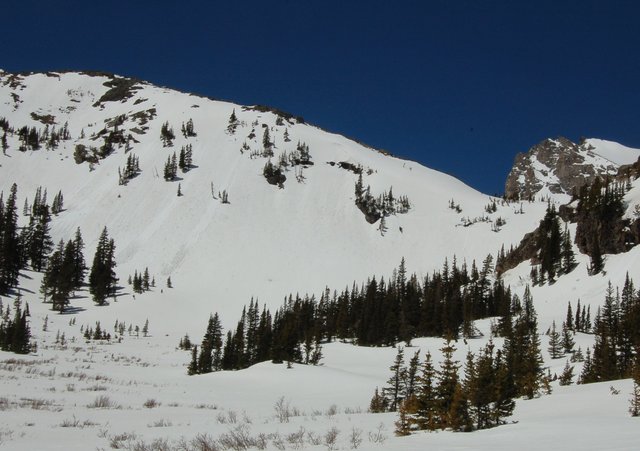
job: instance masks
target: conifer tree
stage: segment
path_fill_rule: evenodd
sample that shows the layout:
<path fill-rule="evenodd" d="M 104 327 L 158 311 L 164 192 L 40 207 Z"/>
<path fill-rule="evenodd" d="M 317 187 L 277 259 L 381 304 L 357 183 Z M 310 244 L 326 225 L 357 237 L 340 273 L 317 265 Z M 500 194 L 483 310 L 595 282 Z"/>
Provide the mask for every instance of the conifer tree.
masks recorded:
<path fill-rule="evenodd" d="M 6 203 L 0 211 L 0 254 L 2 257 L 0 260 L 0 294 L 6 294 L 10 288 L 17 284 L 20 269 L 22 265 L 21 258 L 21 248 L 18 234 L 16 198 L 17 200 L 17 186 L 14 182 L 9 193 Z M 0 197 L 0 205 L 2 203 Z"/>
<path fill-rule="evenodd" d="M 228 122 L 227 131 L 230 134 L 235 134 L 236 129 L 239 124 L 235 113 L 235 109 L 234 109 L 231 114 Z"/>
<path fill-rule="evenodd" d="M 27 246 L 27 250 L 32 268 L 36 271 L 41 271 L 46 263 L 47 256 L 51 251 L 53 247 L 53 243 L 50 236 L 50 220 L 49 207 L 46 205 L 39 209 L 39 214 L 30 218 L 29 230 L 29 234 Z"/>
<path fill-rule="evenodd" d="M 447 340 L 441 351 L 443 356 L 443 360 L 437 373 L 436 397 L 437 401 L 436 407 L 440 423 L 442 428 L 451 427 L 452 424 L 456 423 L 455 419 L 449 416 L 453 413 L 451 409 L 459 382 L 458 375 L 459 363 L 453 359 L 455 348 L 451 340 Z"/>
<path fill-rule="evenodd" d="M 417 408 L 416 415 L 412 421 L 417 425 L 419 429 L 434 430 L 438 428 L 440 424 L 437 411 L 435 385 L 436 379 L 436 371 L 432 362 L 430 353 L 427 352 L 426 356 L 421 368 L 421 373 L 418 379 L 416 388 Z"/>
<path fill-rule="evenodd" d="M 404 348 L 399 346 L 398 347 L 396 357 L 393 364 L 390 368 L 392 374 L 387 382 L 387 386 L 383 390 L 383 395 L 387 401 L 389 411 L 395 412 L 398 408 L 400 400 L 401 401 L 406 390 L 406 370 L 404 366 Z"/>
<path fill-rule="evenodd" d="M 110 239 L 105 226 L 98 241 L 98 243 L 89 276 L 89 291 L 93 296 L 93 300 L 99 305 L 104 305 L 108 296 L 114 292 L 117 279 L 115 275 L 115 268 L 116 264 L 114 256 L 115 252 L 115 245 L 113 239 Z"/>
<path fill-rule="evenodd" d="M 273 149 L 272 151 L 273 144 L 271 140 L 268 127 L 265 127 L 263 135 L 263 156 L 267 157 L 272 156 L 273 156 Z"/>
<path fill-rule="evenodd" d="M 631 395 L 629 411 L 632 417 L 636 417 L 640 416 L 640 352 L 637 352 L 636 355 L 635 364 L 632 372 L 633 386 L 632 394 Z"/>
<path fill-rule="evenodd" d="M 566 274 L 570 272 L 575 268 L 576 264 L 575 255 L 573 250 L 570 232 L 565 224 L 564 232 L 562 236 L 562 247 L 561 251 L 562 265 L 562 272 Z"/>
<path fill-rule="evenodd" d="M 198 346 L 194 345 L 191 350 L 191 360 L 187 370 L 188 375 L 194 375 L 199 373 L 199 367 L 197 358 L 198 352 L 197 347 Z"/>
<path fill-rule="evenodd" d="M 562 373 L 558 379 L 561 386 L 571 385 L 573 381 L 574 373 L 573 374 L 574 367 L 569 365 L 569 361 L 567 360 L 564 368 Z"/>
<path fill-rule="evenodd" d="M 84 244 L 81 233 L 80 228 L 78 227 L 75 234 L 73 242 L 74 246 L 73 273 L 73 285 L 75 289 L 79 288 L 83 285 L 85 277 L 86 270 L 86 266 L 83 252 Z"/>
<path fill-rule="evenodd" d="M 399 411 L 398 419 L 395 423 L 396 428 L 394 433 L 398 436 L 408 436 L 411 432 L 411 416 L 415 411 L 416 400 L 414 396 L 410 396 L 410 397 L 403 400 L 399 403 L 398 413 Z"/>
<path fill-rule="evenodd" d="M 602 254 L 598 237 L 597 236 L 593 243 L 592 251 L 591 256 L 591 261 L 589 271 L 591 275 L 599 274 L 604 268 L 604 260 Z"/>
<path fill-rule="evenodd" d="M 370 402 L 369 412 L 374 413 L 381 413 L 387 411 L 387 402 L 386 398 L 379 393 L 378 387 L 376 387 L 374 394 Z"/>
<path fill-rule="evenodd" d="M 549 334 L 549 345 L 548 350 L 550 355 L 552 359 L 557 359 L 563 356 L 562 342 L 559 334 L 556 329 L 555 321 L 553 321 L 551 330 Z"/>
<path fill-rule="evenodd" d="M 419 366 L 419 350 L 414 353 L 414 354 L 409 363 L 406 373 L 406 382 L 405 397 L 413 396 L 416 390 L 417 374 Z"/>
<path fill-rule="evenodd" d="M 573 349 L 575 345 L 575 342 L 573 338 L 573 333 L 567 325 L 563 322 L 562 335 L 562 346 L 565 353 L 569 353 L 573 352 Z"/>
<path fill-rule="evenodd" d="M 513 378 L 513 375 L 505 358 L 502 350 L 498 350 L 496 354 L 495 362 L 495 378 L 494 385 L 495 395 L 492 411 L 492 421 L 494 425 L 498 425 L 504 423 L 504 418 L 511 416 L 515 407 L 515 403 L 513 399 L 516 395 L 516 389 Z"/>

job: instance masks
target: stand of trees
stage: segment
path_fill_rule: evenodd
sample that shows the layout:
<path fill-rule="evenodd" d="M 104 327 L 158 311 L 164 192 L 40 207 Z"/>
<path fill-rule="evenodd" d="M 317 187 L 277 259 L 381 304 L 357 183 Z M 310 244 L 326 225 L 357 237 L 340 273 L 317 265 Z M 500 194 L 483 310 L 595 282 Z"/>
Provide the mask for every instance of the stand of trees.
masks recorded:
<path fill-rule="evenodd" d="M 258 302 L 251 300 L 249 307 L 244 309 L 235 329 L 229 330 L 224 338 L 218 314 L 210 316 L 207 328 L 199 352 L 197 346 L 192 347 L 192 359 L 188 369 L 188 374 L 201 374 L 214 371 L 242 369 L 263 361 L 271 360 L 275 363 L 292 362 L 317 365 L 322 357 L 321 344 L 313 332 L 314 306 L 309 302 L 296 297 L 296 300 L 290 299 L 273 315 L 264 306 L 261 311 Z"/>
<path fill-rule="evenodd" d="M 371 412 L 399 411 L 396 433 L 406 435 L 415 430 L 449 429 L 456 431 L 468 431 L 493 427 L 504 423 L 506 418 L 511 415 L 515 406 L 513 399 L 517 397 L 532 398 L 539 395 L 549 382 L 544 378 L 537 326 L 537 319 L 530 294 L 527 287 L 522 303 L 514 295 L 509 313 L 502 318 L 500 332 L 505 338 L 503 348 L 495 351 L 495 346 L 491 341 L 476 355 L 468 353 L 464 368 L 464 379 L 460 375 L 461 364 L 453 358 L 455 348 L 449 338 L 441 350 L 443 357 L 440 367 L 436 369 L 428 352 L 420 366 L 418 352 L 413 356 L 408 367 L 404 366 L 403 349 L 399 348 L 395 361 L 390 368 L 392 375 L 381 393 L 376 389 L 370 405 Z"/>
<path fill-rule="evenodd" d="M 123 170 L 118 167 L 119 181 L 119 185 L 127 185 L 128 181 L 134 178 L 141 172 L 139 164 L 139 159 L 134 153 L 130 153 L 127 158 L 125 166 Z"/>
<path fill-rule="evenodd" d="M 376 198 L 372 195 L 370 186 L 364 187 L 361 172 L 355 185 L 355 201 L 356 205 L 362 212 L 365 216 L 368 222 L 372 224 L 382 218 L 388 217 L 392 214 L 400 214 L 407 213 L 411 207 L 409 200 L 406 196 L 395 197 L 391 187 L 388 192 L 384 192 Z"/>
<path fill-rule="evenodd" d="M 212 370 L 243 368 L 265 360 L 311 363 L 318 362 L 321 355 L 321 344 L 338 339 L 366 346 L 387 346 L 402 341 L 410 342 L 413 337 L 421 336 L 476 337 L 479 332 L 473 328 L 473 320 L 493 316 L 506 317 L 501 325 L 505 335 L 512 329 L 511 318 L 520 312 L 520 301 L 511 297 L 510 290 L 499 280 L 491 281 L 493 272 L 492 257 L 487 256 L 480 271 L 473 262 L 470 272 L 465 264 L 460 268 L 455 259 L 452 266 L 445 262 L 443 269 L 421 280 L 415 275 L 407 277 L 404 259 L 389 280 L 372 278 L 359 287 L 355 284 L 341 292 L 325 290 L 317 300 L 314 296 L 289 296 L 274 314 L 264 307 L 260 310 L 257 300 L 244 309 L 235 331 L 228 331 L 221 349 L 221 363 Z M 204 339 L 200 351 L 209 354 L 215 351 L 204 345 L 213 341 Z M 193 364 L 193 374 L 203 371 Z M 525 304 L 528 312 L 532 307 L 529 299 Z M 192 351 L 196 362 L 200 360 L 196 351 Z"/>
<path fill-rule="evenodd" d="M 14 302 L 14 311 L 13 315 L 8 304 L 5 309 L 0 299 L 0 350 L 22 354 L 26 354 L 30 352 L 31 348 L 30 336 L 31 337 L 29 322 L 27 318 L 29 317 L 29 312 L 28 303 L 23 311 L 21 308 L 21 302 L 19 298 Z"/>
<path fill-rule="evenodd" d="M 52 309 L 61 313 L 64 311 L 69 302 L 72 292 L 79 289 L 83 286 L 86 271 L 86 267 L 83 252 L 84 244 L 79 227 L 73 240 L 69 240 L 65 243 L 61 240 L 55 250 L 48 259 L 47 265 L 42 281 L 40 290 L 46 303 L 48 297 L 52 304 Z"/>
<path fill-rule="evenodd" d="M 639 358 L 640 346 L 640 293 L 635 290 L 633 281 L 627 276 L 622 291 L 614 290 L 610 283 L 606 293 L 603 308 L 598 308 L 593 323 L 593 332 L 595 336 L 595 343 L 592 351 L 587 349 L 584 365 L 579 381 L 581 383 L 597 382 L 630 377 L 634 374 L 634 362 Z"/>

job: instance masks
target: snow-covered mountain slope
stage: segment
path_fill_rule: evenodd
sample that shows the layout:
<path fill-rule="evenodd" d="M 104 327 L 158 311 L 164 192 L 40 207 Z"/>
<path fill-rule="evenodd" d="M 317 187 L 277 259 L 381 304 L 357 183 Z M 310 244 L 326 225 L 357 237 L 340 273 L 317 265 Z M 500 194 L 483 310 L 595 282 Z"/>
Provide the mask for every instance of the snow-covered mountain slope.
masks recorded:
<path fill-rule="evenodd" d="M 374 387 L 385 385 L 395 348 L 361 348 L 345 343 L 326 343 L 322 366 L 259 364 L 241 371 L 186 376 L 189 353 L 174 348 L 186 331 L 198 343 L 210 312 L 220 312 L 225 326 L 231 326 L 252 295 L 273 308 L 289 293 L 319 293 L 326 285 L 337 290 L 375 274 L 388 276 L 404 256 L 409 270 L 424 275 L 441 267 L 446 257 L 471 262 L 514 245 L 539 224 L 547 202 L 496 202 L 496 211 L 487 207 L 495 201 L 449 176 L 382 153 L 277 112 L 219 102 L 105 74 L 56 73 L 24 75 L 0 74 L 0 116 L 15 133 L 7 133 L 7 152 L 0 156 L 0 187 L 6 195 L 12 183 L 18 183 L 19 207 L 31 203 L 37 186 L 47 187 L 49 200 L 61 189 L 65 209 L 52 220 L 53 240 L 71 238 L 79 225 L 87 244 L 86 257 L 90 262 L 100 232 L 105 225 L 116 242 L 117 273 L 123 287 L 116 301 L 105 307 L 94 306 L 85 290 L 70 302 L 77 308 L 64 315 L 54 314 L 38 295 L 42 274 L 24 270 L 19 292 L 30 305 L 30 324 L 39 351 L 26 357 L 0 352 L 0 444 L 12 449 L 85 449 L 89 448 L 164 449 L 134 445 L 167 438 L 179 450 L 180 440 L 229 437 L 233 433 L 267 440 L 266 449 L 351 449 L 359 435 L 358 449 L 538 449 L 542 447 L 569 449 L 634 449 L 640 433 L 626 411 L 630 380 L 565 388 L 553 383 L 555 394 L 530 401 L 519 400 L 513 424 L 474 433 L 419 433 L 407 438 L 393 437 L 395 414 L 365 414 Z M 639 247 L 606 258 L 605 274 L 588 275 L 589 256 L 577 254 L 577 268 L 552 284 L 532 287 L 541 333 L 564 318 L 568 301 L 595 308 L 602 303 L 608 280 L 620 287 L 628 270 L 632 276 L 640 269 Z M 394 197 L 408 196 L 410 211 L 386 216 L 384 233 L 378 220 L 371 224 L 356 205 L 355 190 L 359 168 L 374 197 L 393 188 Z M 274 144 L 272 162 L 277 163 L 282 152 L 295 154 L 298 142 L 308 145 L 312 163 L 288 165 L 283 189 L 268 183 L 264 176 L 264 130 Z M 590 150 L 579 149 L 605 172 L 637 159 L 638 151 L 600 140 L 587 140 Z M 84 341 L 81 330 L 100 321 L 109 331 L 116 320 L 141 327 L 149 319 L 150 337 L 125 332 L 121 342 Z M 168 158 L 187 144 L 193 147 L 193 167 L 170 183 L 162 176 Z M 53 148 L 30 149 L 18 131 L 25 126 L 42 134 L 66 129 L 70 135 Z M 126 278 L 148 266 L 158 285 L 146 294 L 134 296 Z M 504 281 L 519 295 L 531 282 L 529 261 L 504 273 Z M 491 319 L 476 322 L 484 337 L 458 342 L 456 358 L 462 362 L 467 350 L 477 351 L 488 342 Z M 141 173 L 121 186 L 118 177 L 129 155 L 138 156 Z M 636 179 L 625 196 L 626 217 L 633 217 L 640 200 L 640 183 Z M 281 397 L 300 413 L 285 424 L 276 420 L 274 406 Z M 440 338 L 417 338 L 412 343 L 439 361 Z M 560 374 L 566 359 L 550 360 L 547 336 L 541 336 L 542 352 L 549 371 Z M 172 147 L 164 147 L 160 138 L 164 123 L 176 131 Z M 92 158 L 104 145 L 108 136 L 114 147 L 106 158 Z M 576 334 L 577 347 L 593 346 L 592 335 Z M 184 137 L 179 129 L 191 119 L 197 136 Z M 229 119 L 234 110 L 238 120 L 234 134 L 229 131 Z M 338 433 L 336 444 L 327 443 L 334 428 Z M 219 194 L 227 191 L 230 203 L 222 203 Z M 558 175 L 546 168 L 550 180 Z M 169 276 L 175 288 L 164 285 Z M 621 391 L 613 396 L 609 386 Z"/>
<path fill-rule="evenodd" d="M 592 181 L 597 176 L 615 175 L 620 166 L 633 163 L 640 157 L 640 150 L 627 147 L 614 142 L 597 139 L 587 139 L 578 144 L 562 137 L 555 139 L 547 139 L 534 146 L 526 153 L 520 153 L 516 156 L 514 165 L 507 179 L 504 192 L 509 199 L 527 199 L 543 196 L 565 200 L 572 190 Z"/>
<path fill-rule="evenodd" d="M 25 76 L 4 74 L 0 79 L 0 113 L 16 131 L 25 126 L 41 131 L 68 128 L 70 140 L 60 140 L 57 148 L 21 151 L 18 133 L 8 136 L 8 152 L 0 157 L 1 187 L 6 193 L 13 182 L 18 183 L 20 207 L 26 198 L 30 203 L 38 186 L 47 187 L 50 198 L 61 189 L 66 210 L 53 220 L 53 239 L 69 239 L 79 225 L 87 244 L 87 260 L 91 259 L 99 233 L 105 225 L 116 242 L 117 273 L 123 283 L 129 274 L 148 266 L 160 286 L 170 276 L 175 288 L 153 296 L 139 296 L 136 302 L 148 302 L 148 308 L 162 312 L 169 326 L 179 328 L 199 327 L 212 310 L 235 317 L 252 296 L 272 306 L 279 305 L 286 294 L 298 292 L 318 293 L 326 286 L 339 289 L 375 274 L 388 275 L 404 256 L 409 267 L 424 274 L 440 267 L 446 258 L 479 259 L 518 242 L 523 234 L 536 226 L 545 205 L 525 205 L 526 214 L 515 214 L 520 206 L 499 203 L 497 212 L 489 214 L 484 210 L 490 199 L 456 179 L 411 162 L 391 157 L 345 138 L 277 114 L 211 100 L 113 76 L 72 73 L 50 73 Z M 358 177 L 349 167 L 362 167 L 364 186 L 370 185 L 374 197 L 393 188 L 394 196 L 407 196 L 412 206 L 407 213 L 387 216 L 385 234 L 380 231 L 380 220 L 370 225 L 355 204 L 354 187 Z M 263 134 L 267 128 L 274 146 L 274 164 L 282 152 L 294 153 L 298 142 L 308 144 L 313 165 L 288 167 L 283 190 L 266 182 L 262 174 L 267 159 L 257 154 L 263 151 Z M 112 131 L 119 131 L 129 144 L 115 145 L 112 153 L 104 159 L 77 164 L 73 157 L 78 145 L 100 148 Z M 193 168 L 171 183 L 164 180 L 163 170 L 168 158 L 187 144 L 193 147 Z M 118 171 L 125 167 L 128 145 L 139 160 L 141 173 L 124 185 L 118 185 Z M 159 135 L 165 122 L 176 132 L 172 147 L 164 147 Z M 111 307 L 117 317 L 124 317 L 133 298 L 127 295 Z M 197 136 L 185 138 L 179 129 L 191 119 Z M 239 123 L 234 134 L 228 131 L 229 119 L 234 110 Z M 498 233 L 493 221 L 500 216 L 506 221 Z M 217 194 L 227 191 L 230 204 L 222 204 Z M 461 208 L 460 213 L 449 206 L 451 199 Z M 177 196 L 178 184 L 183 196 Z"/>

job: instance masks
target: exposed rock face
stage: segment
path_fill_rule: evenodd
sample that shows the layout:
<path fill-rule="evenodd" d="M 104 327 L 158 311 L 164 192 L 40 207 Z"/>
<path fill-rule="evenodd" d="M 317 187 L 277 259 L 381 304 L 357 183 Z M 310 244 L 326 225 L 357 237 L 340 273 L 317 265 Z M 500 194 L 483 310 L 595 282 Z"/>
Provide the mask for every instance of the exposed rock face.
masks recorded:
<path fill-rule="evenodd" d="M 563 137 L 553 139 L 547 139 L 534 146 L 526 153 L 517 154 L 513 167 L 506 181 L 505 190 L 506 197 L 510 199 L 530 199 L 539 194 L 571 194 L 572 190 L 592 181 L 596 176 L 613 175 L 617 173 L 617 165 L 594 153 L 592 146 L 585 142 L 577 144 Z"/>

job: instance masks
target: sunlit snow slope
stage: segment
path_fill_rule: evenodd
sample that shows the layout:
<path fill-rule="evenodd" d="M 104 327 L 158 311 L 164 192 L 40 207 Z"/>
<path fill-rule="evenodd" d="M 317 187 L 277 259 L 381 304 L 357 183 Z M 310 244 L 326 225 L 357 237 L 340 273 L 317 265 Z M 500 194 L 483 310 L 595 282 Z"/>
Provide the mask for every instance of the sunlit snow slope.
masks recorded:
<path fill-rule="evenodd" d="M 87 244 L 87 260 L 91 259 L 99 233 L 106 225 L 117 246 L 118 275 L 123 283 L 129 274 L 148 266 L 160 287 L 170 275 L 175 288 L 155 297 L 149 309 L 164 311 L 171 324 L 181 327 L 194 320 L 199 327 L 203 316 L 215 311 L 237 313 L 252 296 L 276 306 L 288 292 L 318 292 L 326 286 L 339 289 L 374 274 L 388 275 L 404 255 L 410 268 L 426 273 L 441 266 L 445 258 L 480 258 L 519 241 L 524 231 L 534 229 L 543 205 L 528 205 L 524 208 L 536 214 L 513 215 L 518 206 L 501 206 L 490 216 L 484 210 L 490 199 L 456 179 L 412 162 L 392 157 L 345 138 L 290 119 L 275 125 L 279 116 L 141 83 L 134 84 L 130 98 L 97 102 L 110 88 L 104 84 L 114 78 L 74 73 L 55 73 L 20 76 L 5 74 L 0 77 L 0 117 L 5 117 L 15 129 L 26 126 L 44 130 L 46 120 L 59 129 L 67 123 L 72 139 L 60 142 L 58 149 L 20 152 L 18 137 L 9 136 L 7 154 L 0 157 L 1 187 L 6 193 L 13 182 L 18 183 L 20 208 L 26 197 L 30 203 L 38 185 L 48 188 L 49 198 L 62 189 L 65 211 L 53 220 L 53 239 L 69 239 L 79 225 Z M 76 144 L 98 147 L 104 143 L 100 131 L 122 114 L 126 118 L 118 127 L 132 136 L 130 151 L 139 157 L 142 173 L 124 186 L 118 185 L 118 168 L 124 168 L 126 157 L 124 144 L 97 164 L 76 164 L 73 155 Z M 364 185 L 376 196 L 392 187 L 395 196 L 407 195 L 412 205 L 409 213 L 388 216 L 384 236 L 379 229 L 380 221 L 370 225 L 354 203 L 355 173 L 332 163 L 346 162 L 362 166 Z M 304 180 L 298 183 L 295 174 L 301 167 L 289 168 L 283 190 L 267 183 L 262 173 L 267 158 L 250 156 L 252 152 L 262 152 L 265 126 L 275 144 L 273 162 L 277 161 L 280 153 L 295 151 L 298 141 L 308 144 L 313 164 L 303 169 Z M 163 179 L 163 169 L 168 157 L 188 143 L 193 146 L 193 170 L 178 174 L 180 181 L 168 182 Z M 176 136 L 172 147 L 163 147 L 160 137 L 161 125 L 168 121 Z M 184 138 L 179 129 L 191 118 L 197 137 Z M 234 135 L 226 129 L 234 109 L 240 123 Z M 499 215 L 507 220 L 500 232 L 492 231 L 493 222 Z M 212 195 L 227 190 L 230 204 L 223 204 Z M 465 227 L 462 221 L 483 217 L 488 220 Z M 448 207 L 450 199 L 461 206 L 460 214 Z M 144 295 L 135 302 L 149 302 Z M 178 183 L 184 196 L 177 197 Z M 286 129 L 291 142 L 283 140 Z"/>

